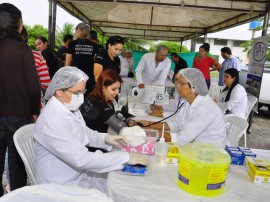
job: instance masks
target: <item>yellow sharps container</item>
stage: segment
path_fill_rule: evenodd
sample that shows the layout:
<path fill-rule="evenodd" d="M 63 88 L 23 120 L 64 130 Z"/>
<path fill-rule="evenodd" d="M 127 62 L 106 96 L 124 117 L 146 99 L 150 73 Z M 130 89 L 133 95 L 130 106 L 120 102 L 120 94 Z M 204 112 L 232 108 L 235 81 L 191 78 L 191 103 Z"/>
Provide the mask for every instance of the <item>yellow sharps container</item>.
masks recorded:
<path fill-rule="evenodd" d="M 180 148 L 179 162 L 178 173 L 178 178 L 177 182 L 180 187 L 187 192 L 192 194 L 209 197 L 218 195 L 224 192 L 224 188 L 226 177 L 231 159 L 228 153 L 224 150 L 220 149 L 216 146 L 212 144 L 200 142 L 193 143 L 187 144 Z"/>

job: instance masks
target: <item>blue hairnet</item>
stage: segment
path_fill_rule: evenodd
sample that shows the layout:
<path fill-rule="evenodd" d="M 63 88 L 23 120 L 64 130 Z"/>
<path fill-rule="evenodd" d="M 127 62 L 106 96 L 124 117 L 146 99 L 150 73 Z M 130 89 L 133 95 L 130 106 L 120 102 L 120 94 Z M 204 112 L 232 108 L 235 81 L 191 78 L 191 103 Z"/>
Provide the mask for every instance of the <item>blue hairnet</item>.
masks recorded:
<path fill-rule="evenodd" d="M 186 69 L 182 69 L 178 72 L 179 78 L 181 74 L 190 84 L 191 85 L 191 89 L 192 87 L 198 95 L 202 95 L 204 96 L 208 94 L 208 88 L 204 77 L 201 71 L 195 68 L 184 68 Z"/>
<path fill-rule="evenodd" d="M 82 81 L 87 81 L 89 77 L 82 71 L 76 67 L 68 66 L 64 67 L 63 67 L 58 70 L 53 77 L 46 91 L 45 95 L 45 99 L 48 100 L 53 96 L 56 90 L 61 89 L 69 88 L 74 86 Z"/>

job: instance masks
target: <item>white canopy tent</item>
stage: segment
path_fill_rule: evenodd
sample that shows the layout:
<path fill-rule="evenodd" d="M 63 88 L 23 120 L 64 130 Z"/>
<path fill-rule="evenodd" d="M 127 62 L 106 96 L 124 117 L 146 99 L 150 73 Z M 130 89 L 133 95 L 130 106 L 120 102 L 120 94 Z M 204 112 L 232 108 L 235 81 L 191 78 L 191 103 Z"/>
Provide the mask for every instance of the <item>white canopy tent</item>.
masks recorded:
<path fill-rule="evenodd" d="M 95 28 L 101 33 L 108 36 L 113 35 L 120 35 L 124 37 L 137 39 L 158 40 L 185 41 L 208 33 L 219 31 L 243 24 L 263 16 L 267 16 L 267 22 L 270 8 L 269 0 L 101 0 L 97 1 L 93 0 L 49 0 L 51 4 L 49 24 L 49 28 L 54 34 L 55 24 L 56 3 L 57 4 L 72 15 L 80 19 L 84 22 Z"/>

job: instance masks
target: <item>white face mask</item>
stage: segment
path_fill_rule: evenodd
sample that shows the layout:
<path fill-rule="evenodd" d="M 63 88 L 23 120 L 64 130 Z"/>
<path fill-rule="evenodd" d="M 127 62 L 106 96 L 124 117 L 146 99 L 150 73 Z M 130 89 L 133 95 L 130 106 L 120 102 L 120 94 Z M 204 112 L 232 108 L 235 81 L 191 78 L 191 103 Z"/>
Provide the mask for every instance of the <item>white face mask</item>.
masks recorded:
<path fill-rule="evenodd" d="M 82 93 L 77 94 L 79 95 L 72 94 L 71 101 L 70 103 L 64 103 L 64 106 L 71 111 L 75 111 L 79 109 L 79 107 L 83 104 L 84 100 L 84 94 Z"/>

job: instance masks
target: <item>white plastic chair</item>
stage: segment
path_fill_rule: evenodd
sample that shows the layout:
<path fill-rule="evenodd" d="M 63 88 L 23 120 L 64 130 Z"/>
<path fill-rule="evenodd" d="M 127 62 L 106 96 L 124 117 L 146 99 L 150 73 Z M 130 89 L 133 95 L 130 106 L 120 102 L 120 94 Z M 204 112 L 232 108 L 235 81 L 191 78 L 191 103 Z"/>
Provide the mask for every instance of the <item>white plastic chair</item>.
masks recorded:
<path fill-rule="evenodd" d="M 250 95 L 248 97 L 248 108 L 247 112 L 246 117 L 245 117 L 249 124 L 248 128 L 247 129 L 244 134 L 245 146 L 246 148 L 247 144 L 247 130 L 248 132 L 250 128 L 251 127 L 253 114 L 250 116 L 251 113 L 254 113 L 252 112 L 253 108 L 257 102 L 258 99 L 254 96 Z"/>
<path fill-rule="evenodd" d="M 248 126 L 248 122 L 244 119 L 240 117 L 232 115 L 226 115 L 225 117 L 224 115 L 224 120 L 227 126 L 228 126 L 227 131 L 228 138 L 231 145 L 236 146 L 238 145 L 239 141 L 243 135 L 245 133 Z"/>
<path fill-rule="evenodd" d="M 213 100 L 217 99 L 222 92 L 222 90 L 226 87 L 224 86 L 219 86 L 218 84 L 214 84 L 213 86 L 212 84 L 209 90 L 209 93 Z"/>
<path fill-rule="evenodd" d="M 257 102 L 258 98 L 257 100 L 257 97 L 249 95 L 248 98 L 248 110 L 246 116 L 246 118 L 247 120 L 253 108 Z"/>
<path fill-rule="evenodd" d="M 28 175 L 29 180 L 31 185 L 35 185 L 36 183 L 36 181 L 34 177 L 34 154 L 35 146 L 33 136 L 33 132 L 35 124 L 28 124 L 18 129 L 15 133 L 13 138 L 17 150 L 24 163 L 26 171 Z"/>

